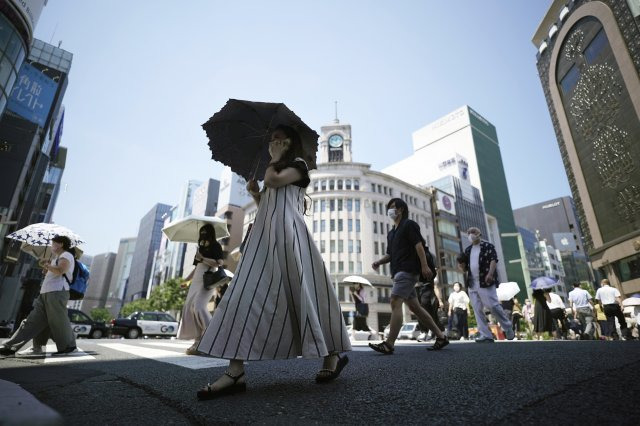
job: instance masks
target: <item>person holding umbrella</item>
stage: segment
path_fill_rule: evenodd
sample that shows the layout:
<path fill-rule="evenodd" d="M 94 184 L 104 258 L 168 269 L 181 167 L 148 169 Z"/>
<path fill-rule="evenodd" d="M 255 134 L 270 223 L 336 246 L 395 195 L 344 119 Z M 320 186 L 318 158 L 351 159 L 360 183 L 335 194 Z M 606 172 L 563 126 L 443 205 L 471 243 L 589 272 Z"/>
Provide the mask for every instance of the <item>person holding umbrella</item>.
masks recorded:
<path fill-rule="evenodd" d="M 34 303 L 33 309 L 11 338 L 0 347 L 0 355 L 8 356 L 13 355 L 30 340 L 36 338 L 35 343 L 39 346 L 47 341 L 41 337 L 46 335 L 48 328 L 58 350 L 52 355 L 62 355 L 70 353 L 76 350 L 75 336 L 72 331 L 67 311 L 67 303 L 69 299 L 69 285 L 66 279 L 71 279 L 74 266 L 74 258 L 71 252 L 72 248 L 70 238 L 66 236 L 56 236 L 51 239 L 51 251 L 54 256 L 49 263 L 41 259 L 40 264 L 46 274 L 40 290 L 40 294 Z"/>
<path fill-rule="evenodd" d="M 207 306 L 215 291 L 215 286 L 206 289 L 204 282 L 204 274 L 211 269 L 218 270 L 223 264 L 222 246 L 217 242 L 215 230 L 213 224 L 204 224 L 199 231 L 198 250 L 195 256 L 193 264 L 195 268 L 186 279 L 191 281 L 182 313 L 182 317 L 176 338 L 186 340 L 195 339 L 194 344 L 185 351 L 187 355 L 198 355 L 197 348 L 201 337 L 212 318 Z"/>
<path fill-rule="evenodd" d="M 264 187 L 261 191 L 256 181 L 249 178 L 247 188 L 258 205 L 256 217 L 234 276 L 199 344 L 198 351 L 220 358 L 230 359 L 229 367 L 223 375 L 197 392 L 198 399 L 205 400 L 246 391 L 244 361 L 253 360 L 304 358 L 323 358 L 323 363 L 315 378 L 318 383 L 327 382 L 337 378 L 349 359 L 339 353 L 352 350 L 338 299 L 322 258 L 304 221 L 306 188 L 310 182 L 300 135 L 295 128 L 279 124 L 270 135 L 269 149 L 270 159 L 264 177 Z M 262 108 L 258 103 L 245 103 L 251 106 L 247 111 Z"/>

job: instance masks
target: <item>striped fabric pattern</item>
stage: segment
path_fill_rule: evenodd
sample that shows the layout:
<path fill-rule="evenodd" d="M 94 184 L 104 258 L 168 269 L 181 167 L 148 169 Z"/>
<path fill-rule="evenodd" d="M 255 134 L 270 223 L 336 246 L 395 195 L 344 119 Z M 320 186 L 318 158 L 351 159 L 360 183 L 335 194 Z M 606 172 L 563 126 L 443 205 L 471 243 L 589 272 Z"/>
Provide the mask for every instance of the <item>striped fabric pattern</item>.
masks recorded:
<path fill-rule="evenodd" d="M 254 224 L 247 242 L 244 253 L 231 283 L 200 342 L 198 350 L 219 358 L 242 360 L 285 359 L 301 356 L 305 358 L 316 358 L 325 356 L 332 352 L 343 352 L 351 349 L 339 302 L 322 258 L 304 221 L 303 216 L 305 189 L 294 185 L 287 185 L 279 188 L 268 188 L 263 192 Z"/>

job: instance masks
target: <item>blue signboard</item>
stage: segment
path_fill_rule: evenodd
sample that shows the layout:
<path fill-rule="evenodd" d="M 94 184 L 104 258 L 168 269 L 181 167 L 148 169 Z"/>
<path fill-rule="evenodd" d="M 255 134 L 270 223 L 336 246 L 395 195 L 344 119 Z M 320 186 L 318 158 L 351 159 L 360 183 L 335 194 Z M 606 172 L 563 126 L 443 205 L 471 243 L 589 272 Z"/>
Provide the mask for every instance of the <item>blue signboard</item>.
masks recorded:
<path fill-rule="evenodd" d="M 21 68 L 7 105 L 7 109 L 32 122 L 44 127 L 48 115 L 56 93 L 57 85 L 53 80 L 31 65 L 24 63 Z"/>

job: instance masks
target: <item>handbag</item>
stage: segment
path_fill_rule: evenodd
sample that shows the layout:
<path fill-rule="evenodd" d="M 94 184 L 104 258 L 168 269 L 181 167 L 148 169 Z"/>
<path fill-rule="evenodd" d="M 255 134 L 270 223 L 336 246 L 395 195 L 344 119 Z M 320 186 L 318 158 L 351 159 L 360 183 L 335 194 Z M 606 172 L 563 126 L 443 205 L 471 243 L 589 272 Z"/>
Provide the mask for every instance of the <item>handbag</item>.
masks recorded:
<path fill-rule="evenodd" d="M 232 279 L 228 276 L 223 268 L 219 267 L 216 271 L 211 271 L 211 267 L 203 273 L 203 285 L 206 290 L 210 290 L 220 285 L 227 283 Z"/>
<path fill-rule="evenodd" d="M 361 316 L 366 317 L 368 316 L 369 312 L 368 304 L 364 303 L 357 303 L 356 306 L 356 310 L 357 316 Z"/>

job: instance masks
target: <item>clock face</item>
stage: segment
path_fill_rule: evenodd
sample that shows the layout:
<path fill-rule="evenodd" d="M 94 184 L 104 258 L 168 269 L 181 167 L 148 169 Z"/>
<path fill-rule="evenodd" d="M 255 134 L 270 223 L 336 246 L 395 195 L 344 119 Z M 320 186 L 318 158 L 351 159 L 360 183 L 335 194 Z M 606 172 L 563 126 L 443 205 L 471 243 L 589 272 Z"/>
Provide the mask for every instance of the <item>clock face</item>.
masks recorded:
<path fill-rule="evenodd" d="M 343 139 L 340 135 L 336 134 L 333 134 L 329 139 L 329 145 L 332 147 L 337 148 L 341 147 L 343 143 Z"/>

